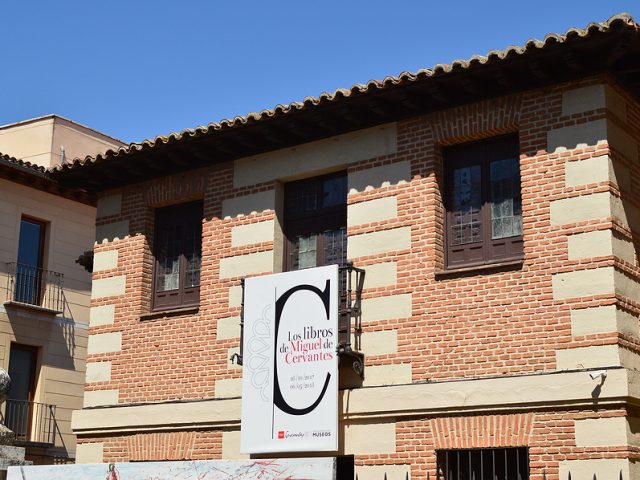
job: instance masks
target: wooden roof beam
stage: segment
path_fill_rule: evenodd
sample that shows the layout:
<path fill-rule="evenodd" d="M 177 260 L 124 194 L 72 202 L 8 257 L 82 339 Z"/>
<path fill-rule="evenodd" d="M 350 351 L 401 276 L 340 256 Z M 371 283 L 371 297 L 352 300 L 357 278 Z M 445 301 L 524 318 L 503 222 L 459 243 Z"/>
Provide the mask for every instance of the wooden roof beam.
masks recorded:
<path fill-rule="evenodd" d="M 606 67 L 611 68 L 623 57 L 628 54 L 634 40 L 634 36 L 631 31 L 626 30 L 622 35 L 619 41 L 615 43 L 615 45 L 610 52 L 609 56 L 606 60 Z"/>
<path fill-rule="evenodd" d="M 431 83 L 433 84 L 427 86 L 426 90 L 430 96 L 432 98 L 436 101 L 441 105 L 447 105 L 451 103 L 451 97 L 445 92 L 441 86 L 435 83 Z"/>
<path fill-rule="evenodd" d="M 495 81 L 500 87 L 508 89 L 512 89 L 516 86 L 516 82 L 514 80 L 512 76 L 503 69 L 496 69 L 492 72 L 491 79 Z"/>
<path fill-rule="evenodd" d="M 536 59 L 533 59 L 528 62 L 528 68 L 531 73 L 538 79 L 546 82 L 550 77 L 550 72 L 546 66 L 542 65 L 540 61 Z"/>
<path fill-rule="evenodd" d="M 369 100 L 368 105 L 371 111 L 380 117 L 387 118 L 392 115 L 394 109 L 390 102 L 382 100 L 381 98 L 376 98 Z"/>
<path fill-rule="evenodd" d="M 565 50 L 562 55 L 564 61 L 566 66 L 572 71 L 577 72 L 582 72 L 584 66 L 582 62 L 573 50 Z"/>

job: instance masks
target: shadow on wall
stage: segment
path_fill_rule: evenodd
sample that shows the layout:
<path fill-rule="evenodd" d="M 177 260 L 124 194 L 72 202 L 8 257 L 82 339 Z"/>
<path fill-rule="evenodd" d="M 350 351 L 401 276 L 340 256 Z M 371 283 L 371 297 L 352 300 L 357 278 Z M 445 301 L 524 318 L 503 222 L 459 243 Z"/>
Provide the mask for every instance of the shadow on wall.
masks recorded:
<path fill-rule="evenodd" d="M 620 194 L 620 198 L 612 197 L 612 208 L 613 214 L 623 227 L 627 226 L 631 233 L 631 243 L 628 249 L 623 246 L 630 240 L 625 240 L 622 235 L 617 232 L 614 235 L 614 240 L 621 242 L 621 248 L 618 255 L 628 262 L 637 265 L 640 258 L 640 210 L 634 203 L 631 192 L 630 170 L 619 162 L 614 162 L 612 166 L 613 173 L 615 180 L 619 187 Z"/>
<path fill-rule="evenodd" d="M 0 303 L 4 303 L 4 302 L 9 300 L 9 274 L 8 276 L 9 267 L 8 263 L 4 262 L 0 262 Z"/>
<path fill-rule="evenodd" d="M 353 194 L 384 187 L 411 182 L 411 166 L 409 161 L 404 161 L 349 173 L 348 178 L 349 193 Z M 274 183 L 274 188 L 269 190 L 224 200 L 222 204 L 222 217 L 226 219 L 279 209 L 278 200 L 281 196 L 283 183 L 279 181 Z M 326 171 L 309 173 L 308 177 L 327 173 Z"/>
<path fill-rule="evenodd" d="M 348 180 L 349 193 L 353 194 L 383 187 L 411 182 L 411 166 L 409 161 L 403 161 L 349 173 Z M 272 189 L 246 195 L 242 195 L 222 200 L 222 218 L 227 219 L 259 213 L 279 210 L 279 203 L 283 185 L 281 181 L 274 181 Z M 128 219 L 97 226 L 96 231 L 96 243 L 110 242 L 143 232 L 131 232 Z M 326 173 L 325 171 L 309 172 L 309 177 Z"/>
<path fill-rule="evenodd" d="M 566 185 L 570 187 L 576 187 L 608 181 L 618 185 L 620 197 L 613 195 L 609 201 L 603 194 L 599 200 L 594 199 L 586 220 L 600 218 L 611 215 L 619 225 L 630 230 L 632 235 L 631 241 L 615 233 L 613 249 L 615 254 L 629 263 L 636 264 L 640 248 L 637 236 L 640 231 L 640 210 L 634 204 L 631 193 L 631 173 L 627 163 L 636 164 L 639 156 L 638 143 L 615 122 L 608 119 L 603 118 L 597 120 L 556 129 L 549 131 L 547 135 L 547 151 L 551 154 L 556 154 L 579 148 L 609 145 L 609 154 L 565 163 Z M 579 208 L 576 204 L 574 208 Z"/>
<path fill-rule="evenodd" d="M 42 364 L 56 368 L 71 370 L 76 370 L 74 357 L 76 348 L 75 337 L 75 326 L 73 320 L 66 318 L 34 311 L 24 307 L 13 305 L 5 305 L 6 312 L 17 343 L 36 346 L 43 348 Z"/>

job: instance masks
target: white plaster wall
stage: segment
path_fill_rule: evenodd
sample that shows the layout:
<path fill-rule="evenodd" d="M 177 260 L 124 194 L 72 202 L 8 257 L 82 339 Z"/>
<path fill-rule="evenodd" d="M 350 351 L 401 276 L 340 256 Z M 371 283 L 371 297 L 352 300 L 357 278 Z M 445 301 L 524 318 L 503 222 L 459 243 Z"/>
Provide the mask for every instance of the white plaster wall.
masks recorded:
<path fill-rule="evenodd" d="M 91 275 L 74 261 L 85 251 L 92 250 L 94 241 L 95 208 L 8 181 L 0 180 L 0 263 L 0 298 L 6 298 L 6 263 L 17 261 L 20 222 L 22 216 L 28 216 L 47 222 L 45 236 L 46 240 L 44 265 L 45 269 L 61 273 L 64 277 L 64 290 L 66 298 L 65 315 L 77 321 L 88 323 L 89 319 L 89 298 L 91 287 Z"/>

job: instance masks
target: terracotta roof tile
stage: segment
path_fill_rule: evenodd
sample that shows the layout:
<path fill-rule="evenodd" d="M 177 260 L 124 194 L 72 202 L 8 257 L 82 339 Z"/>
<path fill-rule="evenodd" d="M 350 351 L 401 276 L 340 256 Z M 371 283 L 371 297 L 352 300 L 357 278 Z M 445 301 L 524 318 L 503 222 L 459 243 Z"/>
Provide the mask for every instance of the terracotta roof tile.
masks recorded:
<path fill-rule="evenodd" d="M 56 166 L 51 170 L 60 172 L 77 168 L 85 164 L 101 162 L 110 158 L 125 156 L 131 153 L 150 149 L 166 144 L 177 142 L 187 138 L 193 138 L 281 116 L 308 109 L 325 104 L 337 102 L 343 99 L 368 94 L 372 92 L 431 78 L 442 76 L 480 66 L 498 63 L 510 57 L 516 57 L 532 51 L 541 50 L 578 38 L 585 38 L 600 32 L 605 32 L 620 26 L 640 30 L 640 27 L 629 14 L 621 13 L 599 23 L 591 23 L 584 28 L 571 28 L 563 34 L 547 34 L 543 40 L 531 39 L 521 46 L 510 46 L 502 50 L 491 50 L 485 55 L 475 55 L 465 60 L 455 60 L 449 64 L 437 64 L 429 69 L 421 69 L 415 72 L 403 72 L 396 76 L 388 76 L 381 80 L 372 80 L 364 84 L 356 84 L 347 89 L 338 89 L 332 93 L 324 92 L 317 97 L 308 96 L 301 101 L 285 105 L 279 104 L 272 108 L 228 119 L 206 125 L 169 134 L 127 145 L 116 150 L 109 150 L 94 157 L 88 156 L 83 159 L 75 159 L 71 162 Z"/>
<path fill-rule="evenodd" d="M 24 171 L 28 173 L 34 174 L 43 177 L 49 178 L 47 174 L 47 170 L 44 166 L 40 166 L 27 161 L 22 160 L 0 152 L 0 165 L 4 165 Z"/>

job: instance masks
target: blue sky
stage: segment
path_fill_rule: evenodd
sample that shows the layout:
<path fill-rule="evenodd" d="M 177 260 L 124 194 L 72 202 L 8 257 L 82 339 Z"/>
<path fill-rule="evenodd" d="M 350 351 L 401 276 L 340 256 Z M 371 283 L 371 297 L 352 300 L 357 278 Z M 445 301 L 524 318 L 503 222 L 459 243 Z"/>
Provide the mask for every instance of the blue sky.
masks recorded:
<path fill-rule="evenodd" d="M 624 10 L 640 20 L 640 0 L 539 0 L 535 2 L 479 0 L 312 1 L 132 0 L 93 1 L 89 0 L 2 1 L 0 7 L 3 73 L 0 77 L 0 125 L 54 112 L 127 141 L 137 141 L 239 115 L 359 83 L 487 52 L 575 26 L 583 27 L 591 21 L 601 21 Z"/>

